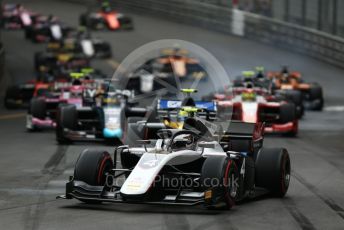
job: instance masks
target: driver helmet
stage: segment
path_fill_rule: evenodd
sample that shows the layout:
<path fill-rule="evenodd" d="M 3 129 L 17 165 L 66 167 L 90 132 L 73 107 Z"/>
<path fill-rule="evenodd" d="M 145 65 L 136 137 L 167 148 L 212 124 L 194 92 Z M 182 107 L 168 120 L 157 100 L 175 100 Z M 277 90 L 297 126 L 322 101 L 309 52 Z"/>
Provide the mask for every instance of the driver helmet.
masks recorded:
<path fill-rule="evenodd" d="M 288 66 L 282 66 L 282 68 L 281 73 L 284 74 L 289 74 L 289 71 Z"/>
<path fill-rule="evenodd" d="M 257 73 L 256 76 L 257 79 L 260 80 L 261 80 L 265 78 L 264 71 L 264 67 L 260 66 L 259 66 L 255 68 Z"/>
<path fill-rule="evenodd" d="M 242 92 L 242 100 L 245 101 L 255 101 L 256 99 L 256 93 L 251 89 L 247 89 L 249 90 L 244 90 L 246 91 Z"/>
<path fill-rule="evenodd" d="M 289 81 L 289 73 L 283 73 L 282 76 L 281 81 L 284 83 L 288 83 Z"/>
<path fill-rule="evenodd" d="M 15 7 L 18 12 L 24 10 L 24 8 L 22 4 L 18 3 L 18 5 L 17 3 Z"/>
<path fill-rule="evenodd" d="M 108 13 L 112 11 L 110 4 L 108 1 L 104 1 L 103 3 L 102 1 L 101 7 L 102 11 Z"/>
<path fill-rule="evenodd" d="M 71 85 L 70 91 L 71 97 L 81 97 L 83 92 L 83 87 L 80 85 L 73 85 L 72 87 Z"/>

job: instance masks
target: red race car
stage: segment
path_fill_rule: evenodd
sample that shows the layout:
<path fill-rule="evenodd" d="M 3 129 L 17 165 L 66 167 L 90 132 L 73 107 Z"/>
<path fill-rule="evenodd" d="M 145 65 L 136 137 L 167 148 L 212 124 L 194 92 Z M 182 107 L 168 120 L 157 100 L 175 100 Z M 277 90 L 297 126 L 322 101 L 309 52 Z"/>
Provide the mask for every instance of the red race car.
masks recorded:
<path fill-rule="evenodd" d="M 298 131 L 298 120 L 296 114 L 296 105 L 276 96 L 271 95 L 264 88 L 254 87 L 251 85 L 243 87 L 234 88 L 232 92 L 230 93 L 225 92 L 220 94 L 214 94 L 213 98 L 218 102 L 218 116 L 222 119 L 226 120 L 230 119 L 253 123 L 261 122 L 265 122 L 265 132 L 270 133 L 280 133 L 291 136 L 295 136 Z"/>

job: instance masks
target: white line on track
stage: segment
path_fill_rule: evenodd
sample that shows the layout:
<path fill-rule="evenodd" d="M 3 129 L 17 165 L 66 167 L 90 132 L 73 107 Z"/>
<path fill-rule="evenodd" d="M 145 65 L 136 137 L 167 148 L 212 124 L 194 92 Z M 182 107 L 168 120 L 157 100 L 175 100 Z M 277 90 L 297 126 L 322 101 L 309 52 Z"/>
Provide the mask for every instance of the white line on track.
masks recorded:
<path fill-rule="evenodd" d="M 324 108 L 324 111 L 328 111 L 343 112 L 344 110 L 344 106 L 337 105 L 339 106 L 328 106 Z"/>

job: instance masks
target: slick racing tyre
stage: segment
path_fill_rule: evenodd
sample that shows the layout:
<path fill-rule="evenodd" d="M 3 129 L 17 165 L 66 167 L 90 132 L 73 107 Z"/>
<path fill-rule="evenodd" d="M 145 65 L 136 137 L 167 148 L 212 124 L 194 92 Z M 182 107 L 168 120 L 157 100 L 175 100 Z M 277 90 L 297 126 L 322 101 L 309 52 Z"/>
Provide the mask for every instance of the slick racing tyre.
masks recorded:
<path fill-rule="evenodd" d="M 46 116 L 46 101 L 45 103 L 44 99 L 37 98 L 33 98 L 30 103 L 29 112 L 33 117 L 44 120 Z"/>
<path fill-rule="evenodd" d="M 227 208 L 228 209 L 232 208 L 238 195 L 238 188 L 236 184 L 237 178 L 239 178 L 238 170 L 235 162 L 226 156 L 211 156 L 206 159 L 203 164 L 201 172 L 200 184 L 205 191 L 205 207 L 209 209 Z"/>
<path fill-rule="evenodd" d="M 280 148 L 262 148 L 258 153 L 257 158 L 255 163 L 256 169 L 255 173 L 256 177 L 256 186 L 264 188 L 271 192 L 271 194 L 277 197 L 284 197 L 288 189 L 290 181 L 290 176 L 291 168 L 289 155 L 286 149 Z"/>
<path fill-rule="evenodd" d="M 81 14 L 79 18 L 79 25 L 82 26 L 86 26 L 87 28 L 87 14 Z"/>
<path fill-rule="evenodd" d="M 297 118 L 301 118 L 304 114 L 303 97 L 302 93 L 300 91 L 294 90 L 285 90 L 283 93 L 287 100 L 295 104 L 296 110 L 296 114 Z"/>
<path fill-rule="evenodd" d="M 64 129 L 68 129 L 71 130 L 75 129 L 75 128 L 77 124 L 77 113 L 75 105 L 59 105 L 56 120 L 57 125 L 56 126 L 56 139 L 59 144 L 66 144 L 70 142 L 71 140 L 66 137 L 64 133 Z"/>
<path fill-rule="evenodd" d="M 323 96 L 323 92 L 321 86 L 317 85 L 319 84 L 313 83 L 315 84 L 312 84 L 310 89 L 309 90 L 309 99 L 310 101 L 314 101 L 314 106 L 310 109 L 317 111 L 321 111 L 323 107 L 324 101 Z"/>
<path fill-rule="evenodd" d="M 101 42 L 103 43 L 95 43 L 94 45 L 96 52 L 96 57 L 101 58 L 107 59 L 112 57 L 112 49 L 110 44 L 105 42 Z"/>
<path fill-rule="evenodd" d="M 285 103 L 287 104 L 282 104 L 280 107 L 280 117 L 278 122 L 281 124 L 284 124 L 293 121 L 297 118 L 296 114 L 296 110 L 295 105 L 294 103 Z"/>
<path fill-rule="evenodd" d="M 106 175 L 113 167 L 113 162 L 109 153 L 104 151 L 95 150 L 91 150 L 85 149 L 80 155 L 76 163 L 74 173 L 74 180 L 81 181 L 93 186 L 104 186 L 106 179 Z M 101 203 L 100 201 L 80 200 L 86 203 Z"/>
<path fill-rule="evenodd" d="M 18 96 L 20 93 L 20 89 L 16 86 L 12 86 L 8 88 L 7 88 L 4 99 L 4 105 L 6 109 L 15 109 L 21 107 L 12 102 L 11 104 L 11 101 L 19 99 Z"/>

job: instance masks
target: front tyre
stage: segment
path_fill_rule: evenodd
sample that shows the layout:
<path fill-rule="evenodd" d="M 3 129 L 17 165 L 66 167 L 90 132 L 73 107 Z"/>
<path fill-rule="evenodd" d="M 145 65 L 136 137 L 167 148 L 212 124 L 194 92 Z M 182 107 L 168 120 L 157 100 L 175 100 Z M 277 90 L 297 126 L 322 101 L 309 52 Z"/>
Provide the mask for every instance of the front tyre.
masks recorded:
<path fill-rule="evenodd" d="M 90 150 L 86 149 L 80 154 L 75 166 L 74 175 L 74 180 L 81 181 L 93 186 L 104 186 L 106 179 L 106 175 L 113 167 L 113 162 L 111 157 L 109 153 L 105 151 L 95 150 Z M 80 200 L 86 203 L 101 203 L 100 201 Z"/>
<path fill-rule="evenodd" d="M 288 190 L 290 179 L 291 167 L 289 155 L 287 150 L 283 148 L 262 148 L 258 153 L 257 158 L 255 163 L 256 169 L 256 186 L 264 188 L 271 192 L 273 196 L 280 197 L 284 197 Z"/>
<path fill-rule="evenodd" d="M 239 176 L 238 170 L 235 162 L 226 156 L 213 156 L 207 158 L 202 166 L 200 183 L 205 190 L 205 207 L 209 209 L 215 209 L 222 208 L 231 209 L 234 205 L 237 198 L 239 194 L 238 189 L 237 183 Z"/>

